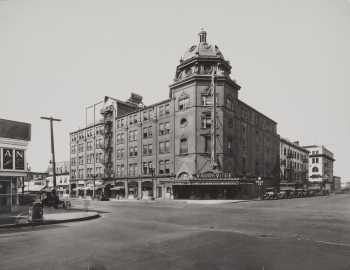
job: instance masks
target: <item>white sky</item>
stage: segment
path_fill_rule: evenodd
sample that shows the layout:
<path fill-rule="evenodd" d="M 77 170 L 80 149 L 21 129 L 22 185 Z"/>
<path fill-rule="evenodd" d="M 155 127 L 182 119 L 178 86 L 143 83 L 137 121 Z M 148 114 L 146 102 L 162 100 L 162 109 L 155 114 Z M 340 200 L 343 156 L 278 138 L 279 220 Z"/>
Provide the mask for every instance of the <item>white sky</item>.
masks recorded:
<path fill-rule="evenodd" d="M 208 42 L 217 44 L 232 67 L 232 77 L 241 85 L 240 98 L 278 122 L 278 131 L 281 136 L 300 141 L 304 144 L 323 144 L 335 153 L 335 174 L 350 180 L 350 175 L 348 154 L 350 150 L 350 110 L 348 106 L 350 95 L 350 5 L 348 0 L 288 0 L 174 1 L 116 1 L 98 0 L 94 1 L 56 0 L 0 0 L 0 117 L 32 123 L 32 140 L 28 156 L 32 170 L 46 170 L 50 158 L 49 123 L 38 118 L 44 114 L 64 119 L 61 123 L 55 124 L 56 160 L 69 160 L 69 132 L 84 125 L 84 107 L 108 95 L 127 100 L 132 90 L 144 96 L 145 103 L 149 104 L 166 99 L 179 59 L 186 49 L 198 40 L 197 34 L 202 26 L 208 31 Z"/>

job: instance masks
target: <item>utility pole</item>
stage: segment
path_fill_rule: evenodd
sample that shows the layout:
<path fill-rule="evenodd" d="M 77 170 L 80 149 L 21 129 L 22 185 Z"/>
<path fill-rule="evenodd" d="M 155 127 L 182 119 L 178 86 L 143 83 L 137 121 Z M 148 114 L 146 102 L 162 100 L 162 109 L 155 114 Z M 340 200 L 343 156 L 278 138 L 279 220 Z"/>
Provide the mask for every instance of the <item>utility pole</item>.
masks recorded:
<path fill-rule="evenodd" d="M 52 158 L 53 176 L 53 188 L 56 189 L 56 166 L 55 159 L 54 142 L 53 125 L 53 121 L 61 121 L 61 119 L 56 119 L 52 117 L 40 117 L 41 119 L 48 120 L 50 121 L 50 125 L 51 141 L 51 148 Z"/>

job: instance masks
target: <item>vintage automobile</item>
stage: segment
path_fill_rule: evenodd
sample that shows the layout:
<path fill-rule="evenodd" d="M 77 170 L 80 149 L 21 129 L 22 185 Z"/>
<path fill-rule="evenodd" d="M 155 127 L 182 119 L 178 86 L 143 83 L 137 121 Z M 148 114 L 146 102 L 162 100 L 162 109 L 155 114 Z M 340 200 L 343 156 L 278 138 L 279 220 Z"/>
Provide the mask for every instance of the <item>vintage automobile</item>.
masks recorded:
<path fill-rule="evenodd" d="M 288 195 L 286 191 L 280 191 L 279 193 L 278 191 L 277 198 L 280 199 L 287 199 L 288 198 L 287 194 Z"/>
<path fill-rule="evenodd" d="M 65 208 L 69 208 L 71 205 L 70 201 L 66 200 L 63 201 L 59 199 L 59 198 L 55 190 L 54 189 L 50 191 L 46 191 L 41 195 L 43 195 L 42 204 L 43 206 L 50 207 L 58 208 L 60 207 Z"/>
<path fill-rule="evenodd" d="M 302 198 L 307 196 L 307 194 L 305 190 L 301 189 L 297 189 L 296 192 L 296 197 L 298 198 Z"/>
<path fill-rule="evenodd" d="M 264 193 L 264 199 L 267 200 L 277 199 L 277 194 L 273 191 L 268 191 Z"/>

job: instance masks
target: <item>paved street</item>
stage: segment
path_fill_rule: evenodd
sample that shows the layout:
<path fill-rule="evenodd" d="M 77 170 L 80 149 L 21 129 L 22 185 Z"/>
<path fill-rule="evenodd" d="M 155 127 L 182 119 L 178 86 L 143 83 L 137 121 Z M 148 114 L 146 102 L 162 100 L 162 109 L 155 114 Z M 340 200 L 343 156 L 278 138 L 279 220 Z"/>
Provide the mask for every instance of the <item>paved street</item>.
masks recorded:
<path fill-rule="evenodd" d="M 323 197 L 261 202 L 257 201 L 217 204 L 189 204 L 185 202 L 168 201 L 130 202 L 90 202 L 90 208 L 103 211 L 101 218 L 89 221 L 38 227 L 33 230 L 28 228 L 10 232 L 0 231 L 0 269 L 176 269 L 263 269 L 267 270 L 276 269 L 350 269 L 350 195 L 327 196 Z M 83 207 L 84 203 L 80 201 L 74 201 L 75 206 Z"/>

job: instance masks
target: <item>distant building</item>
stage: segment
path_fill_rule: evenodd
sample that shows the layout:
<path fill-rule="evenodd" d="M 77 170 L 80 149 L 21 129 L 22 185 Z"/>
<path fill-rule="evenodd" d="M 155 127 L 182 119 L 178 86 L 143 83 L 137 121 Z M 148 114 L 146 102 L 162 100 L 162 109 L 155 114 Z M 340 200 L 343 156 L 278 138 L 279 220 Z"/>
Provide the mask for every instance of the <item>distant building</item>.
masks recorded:
<path fill-rule="evenodd" d="M 69 173 L 70 169 L 70 162 L 68 161 L 59 161 L 61 162 L 56 162 L 55 166 L 56 168 L 56 174 L 64 174 Z M 48 168 L 48 173 L 49 175 L 53 175 L 52 169 L 53 167 L 51 163 Z"/>
<path fill-rule="evenodd" d="M 70 176 L 70 162 L 68 161 L 59 161 L 61 162 L 56 162 L 56 189 L 59 195 L 69 194 L 71 193 Z M 53 167 L 51 163 L 48 168 L 48 171 L 49 175 L 46 179 L 48 184 L 48 188 L 53 188 L 53 171 L 52 169 Z"/>
<path fill-rule="evenodd" d="M 31 138 L 31 125 L 27 123 L 12 121 L 10 120 L 0 119 L 0 211 L 10 211 L 19 204 L 19 189 L 23 186 L 24 180 L 27 174 L 27 162 L 26 151 Z"/>
<path fill-rule="evenodd" d="M 309 182 L 314 183 L 322 184 L 325 189 L 330 191 L 333 184 L 333 165 L 335 160 L 334 158 L 334 154 L 324 146 L 314 145 L 304 146 L 304 148 L 310 152 L 309 157 Z"/>
<path fill-rule="evenodd" d="M 28 171 L 26 181 L 45 181 L 46 177 L 49 175 L 48 172 L 42 172 Z"/>
<path fill-rule="evenodd" d="M 333 176 L 333 184 L 334 182 L 333 190 L 336 192 L 341 190 L 341 186 L 342 182 L 341 181 L 341 177 L 337 176 Z"/>
<path fill-rule="evenodd" d="M 308 177 L 308 173 L 309 151 L 300 146 L 299 142 L 292 142 L 284 138 L 280 138 L 280 176 L 281 182 L 285 182 L 292 183 L 302 186 L 307 183 Z"/>
<path fill-rule="evenodd" d="M 114 190 L 123 197 L 148 198 L 235 198 L 252 195 L 256 179 L 260 177 L 264 180 L 264 184 L 278 185 L 279 177 L 279 137 L 277 133 L 277 123 L 238 98 L 240 87 L 231 77 L 231 64 L 224 57 L 218 47 L 207 42 L 205 30 L 199 33 L 199 42 L 187 49 L 176 68 L 174 81 L 170 85 L 169 98 L 149 106 L 142 105 L 140 96 L 134 94 L 127 102 L 108 97 L 104 101 L 104 107 L 101 111 L 101 118 L 93 125 L 70 133 L 70 143 L 71 179 L 78 190 L 90 190 L 96 180 L 102 181 L 106 195 Z"/>

